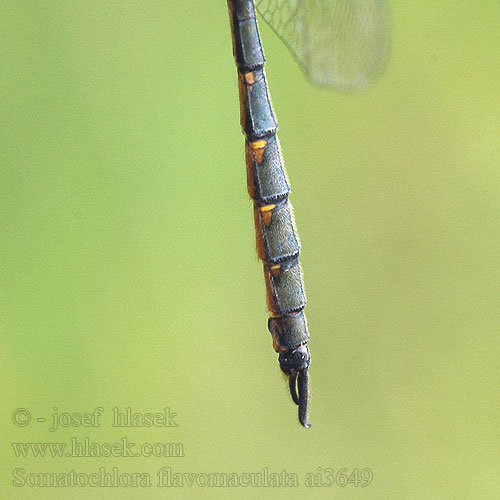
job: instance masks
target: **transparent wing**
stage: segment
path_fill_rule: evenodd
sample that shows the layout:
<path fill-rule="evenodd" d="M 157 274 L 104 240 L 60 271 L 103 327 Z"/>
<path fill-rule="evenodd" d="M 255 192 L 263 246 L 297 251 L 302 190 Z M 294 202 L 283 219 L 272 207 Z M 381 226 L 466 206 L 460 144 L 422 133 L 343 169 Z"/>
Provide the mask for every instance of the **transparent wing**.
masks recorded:
<path fill-rule="evenodd" d="M 347 90 L 357 89 L 365 85 L 378 74 L 386 62 L 389 49 L 390 29 L 390 20 L 387 0 L 256 0 L 255 4 L 259 13 L 286 45 L 298 62 L 307 76 L 317 85 L 334 86 Z"/>

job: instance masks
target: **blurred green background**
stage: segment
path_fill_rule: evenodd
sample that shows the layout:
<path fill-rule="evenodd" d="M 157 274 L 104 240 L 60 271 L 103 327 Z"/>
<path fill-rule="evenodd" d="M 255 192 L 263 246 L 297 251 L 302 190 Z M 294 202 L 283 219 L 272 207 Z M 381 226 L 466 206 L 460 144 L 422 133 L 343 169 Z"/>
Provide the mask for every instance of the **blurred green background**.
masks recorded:
<path fill-rule="evenodd" d="M 498 499 L 500 495 L 500 258 L 500 5 L 499 1 L 421 0 L 392 3 L 392 53 L 384 75 L 363 94 L 345 94 L 310 87 L 279 39 L 261 22 L 270 87 L 280 126 L 280 138 L 293 189 L 292 200 L 301 237 L 313 361 L 311 431 L 302 429 L 280 373 L 267 328 L 262 268 L 255 254 L 252 208 L 248 200 L 236 80 L 226 2 L 156 0 L 0 1 L 0 142 L 1 375 L 2 497 L 7 499 L 318 498 L 346 500 Z M 16 457 L 10 442 L 61 442 L 87 437 L 96 442 L 182 442 L 185 457 L 89 458 Z M 173 472 L 296 472 L 301 483 L 298 488 L 159 488 L 154 484 L 160 467 L 171 467 Z M 101 468 L 150 473 L 154 485 L 148 488 L 71 488 L 13 487 L 12 469 L 24 468 L 27 473 L 70 471 L 89 473 Z M 179 427 L 111 428 L 110 417 L 114 406 L 155 413 L 169 406 Z M 372 469 L 374 478 L 369 486 L 304 487 L 304 476 L 320 469 Z M 53 408 L 69 413 L 105 409 L 101 427 L 48 430 Z M 14 426 L 11 416 L 16 408 L 28 408 L 33 420 L 25 427 Z"/>

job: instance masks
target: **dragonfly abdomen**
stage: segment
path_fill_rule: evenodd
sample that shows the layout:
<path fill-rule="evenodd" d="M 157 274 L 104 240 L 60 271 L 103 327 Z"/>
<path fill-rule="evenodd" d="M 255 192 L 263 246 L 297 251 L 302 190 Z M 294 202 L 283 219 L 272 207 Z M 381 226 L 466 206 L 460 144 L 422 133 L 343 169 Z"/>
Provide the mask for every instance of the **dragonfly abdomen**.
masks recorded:
<path fill-rule="evenodd" d="M 267 303 L 270 313 L 268 327 L 273 337 L 273 347 L 278 352 L 281 370 L 288 376 L 292 398 L 299 407 L 299 419 L 306 428 L 310 425 L 307 420 L 309 351 L 307 345 L 309 338 L 306 318 L 303 310 L 306 304 L 302 275 L 299 263 L 300 246 L 291 204 L 288 199 L 290 188 L 283 162 L 276 132 L 278 126 L 271 103 L 264 70 L 265 60 L 257 25 L 253 0 L 228 0 L 233 32 L 233 48 L 238 71 L 240 96 L 241 124 L 246 140 L 246 156 L 248 191 L 253 200 L 258 255 L 263 262 L 267 294 Z"/>

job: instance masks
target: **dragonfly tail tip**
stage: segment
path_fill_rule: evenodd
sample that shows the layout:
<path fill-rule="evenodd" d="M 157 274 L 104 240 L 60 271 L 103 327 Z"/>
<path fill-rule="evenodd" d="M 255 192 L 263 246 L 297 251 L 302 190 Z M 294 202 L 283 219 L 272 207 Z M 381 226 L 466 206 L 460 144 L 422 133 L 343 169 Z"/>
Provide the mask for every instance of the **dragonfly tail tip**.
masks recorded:
<path fill-rule="evenodd" d="M 307 367 L 306 369 L 298 371 L 292 374 L 289 379 L 291 396 L 293 400 L 298 406 L 298 413 L 299 421 L 303 427 L 307 429 L 312 426 L 308 420 L 309 392 L 309 377 Z"/>

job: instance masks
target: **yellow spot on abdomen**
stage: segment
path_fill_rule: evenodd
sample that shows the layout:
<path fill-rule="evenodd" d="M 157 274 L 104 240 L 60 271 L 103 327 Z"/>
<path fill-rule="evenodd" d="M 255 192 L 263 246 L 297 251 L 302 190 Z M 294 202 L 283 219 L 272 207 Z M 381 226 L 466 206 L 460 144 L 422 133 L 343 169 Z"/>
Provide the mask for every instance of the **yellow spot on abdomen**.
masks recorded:
<path fill-rule="evenodd" d="M 258 208 L 261 212 L 263 217 L 263 221 L 266 226 L 267 226 L 271 223 L 272 217 L 272 213 L 273 209 L 277 206 L 274 204 L 269 204 L 271 205 L 266 205 Z"/>
<path fill-rule="evenodd" d="M 255 141 L 251 143 L 251 145 L 254 150 L 258 149 L 262 149 L 267 145 L 267 141 L 265 140 L 258 140 L 260 141 Z"/>
<path fill-rule="evenodd" d="M 277 206 L 274 204 L 270 204 L 268 205 L 267 205 L 259 207 L 259 210 L 262 212 L 266 212 L 271 211 Z"/>
<path fill-rule="evenodd" d="M 274 276 L 278 276 L 280 274 L 281 266 L 280 264 L 269 267 L 271 268 L 270 269 L 270 270 L 273 275 Z"/>
<path fill-rule="evenodd" d="M 258 164 L 262 163 L 263 159 L 263 156 L 267 142 L 266 140 L 260 140 L 251 143 L 251 146 L 254 151 L 257 161 Z"/>
<path fill-rule="evenodd" d="M 247 84 L 252 85 L 255 83 L 255 79 L 254 74 L 253 72 L 249 72 L 244 74 L 244 77 Z"/>

